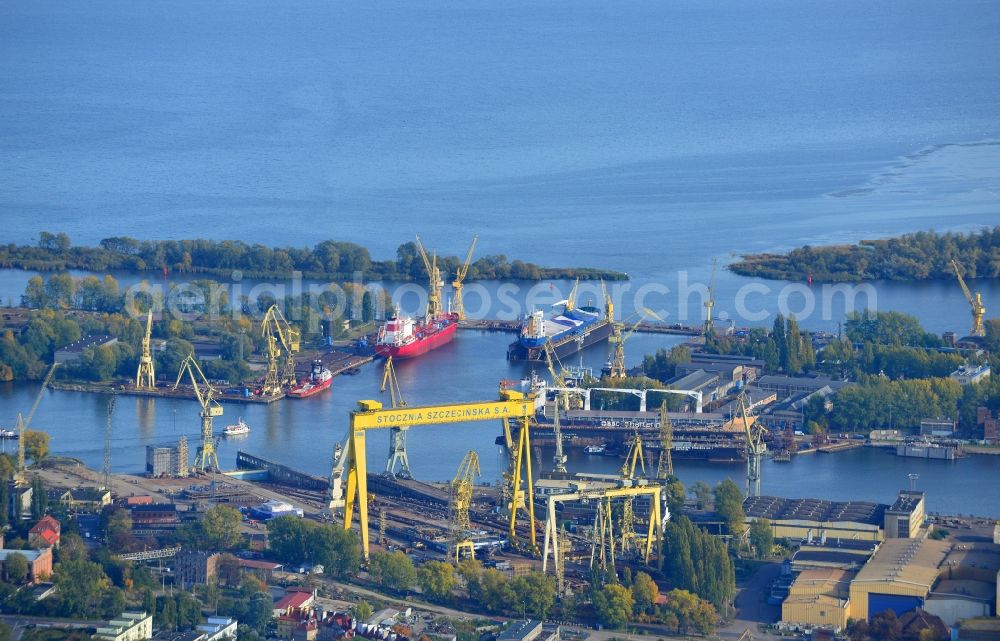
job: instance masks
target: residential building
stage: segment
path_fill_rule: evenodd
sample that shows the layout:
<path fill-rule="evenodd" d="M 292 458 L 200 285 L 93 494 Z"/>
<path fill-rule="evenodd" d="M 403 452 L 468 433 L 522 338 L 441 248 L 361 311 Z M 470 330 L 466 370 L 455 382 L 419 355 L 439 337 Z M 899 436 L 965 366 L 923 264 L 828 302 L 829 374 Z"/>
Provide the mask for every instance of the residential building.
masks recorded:
<path fill-rule="evenodd" d="M 58 364 L 76 360 L 80 358 L 86 349 L 96 349 L 105 346 L 110 346 L 117 343 L 117 338 L 109 335 L 88 335 L 55 351 L 54 358 L 54 362 Z"/>
<path fill-rule="evenodd" d="M 81 512 L 98 512 L 111 503 L 111 491 L 99 489 L 95 487 L 63 489 L 51 491 L 49 495 L 50 499 L 55 498 L 66 510 Z"/>
<path fill-rule="evenodd" d="M 236 620 L 228 617 L 209 616 L 205 624 L 197 626 L 198 631 L 205 633 L 204 641 L 224 641 L 235 640 L 237 637 L 237 628 L 238 624 Z"/>
<path fill-rule="evenodd" d="M 61 534 L 61 523 L 51 516 L 45 515 L 29 530 L 28 537 L 29 546 L 36 548 L 47 548 L 58 547 Z"/>
<path fill-rule="evenodd" d="M 99 628 L 93 638 L 103 641 L 143 641 L 152 639 L 152 614 L 141 612 L 126 612 L 109 622 L 108 626 Z"/>
<path fill-rule="evenodd" d="M 0 549 L 0 564 L 5 564 L 7 557 L 13 554 L 20 554 L 28 561 L 29 569 L 29 573 L 28 580 L 32 583 L 36 583 L 43 579 L 51 576 L 53 568 L 53 557 L 51 548 L 43 548 L 39 549 Z"/>
<path fill-rule="evenodd" d="M 285 617 L 294 617 L 298 621 L 297 615 L 308 613 L 315 601 L 315 596 L 313 592 L 304 589 L 288 588 L 284 596 L 273 606 L 273 616 L 278 619 Z"/>
<path fill-rule="evenodd" d="M 13 521 L 29 518 L 30 514 L 33 489 L 31 485 L 19 485 L 12 479 L 8 481 L 9 497 L 9 503 L 6 507 L 9 519 Z"/>
<path fill-rule="evenodd" d="M 151 638 L 151 641 L 205 641 L 207 634 L 201 631 L 160 631 Z"/>
<path fill-rule="evenodd" d="M 176 581 L 183 587 L 208 584 L 217 574 L 218 562 L 222 555 L 216 552 L 188 550 L 183 550 L 176 556 L 175 563 Z"/>

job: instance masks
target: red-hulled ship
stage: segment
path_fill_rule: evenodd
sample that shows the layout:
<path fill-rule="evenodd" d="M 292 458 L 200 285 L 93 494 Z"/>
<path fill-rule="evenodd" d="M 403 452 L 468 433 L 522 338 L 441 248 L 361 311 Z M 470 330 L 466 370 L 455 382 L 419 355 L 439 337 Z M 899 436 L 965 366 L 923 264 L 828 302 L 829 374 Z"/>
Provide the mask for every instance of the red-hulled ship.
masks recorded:
<path fill-rule="evenodd" d="M 383 357 L 391 357 L 396 360 L 414 358 L 451 341 L 458 326 L 458 314 L 444 313 L 419 321 L 412 318 L 395 316 L 391 318 L 380 328 L 375 348 L 376 354 Z"/>
<path fill-rule="evenodd" d="M 312 365 L 312 369 L 309 377 L 303 379 L 289 389 L 287 395 L 292 398 L 303 398 L 308 397 L 331 387 L 333 376 L 329 369 L 325 368 L 320 360 L 315 360 Z"/>

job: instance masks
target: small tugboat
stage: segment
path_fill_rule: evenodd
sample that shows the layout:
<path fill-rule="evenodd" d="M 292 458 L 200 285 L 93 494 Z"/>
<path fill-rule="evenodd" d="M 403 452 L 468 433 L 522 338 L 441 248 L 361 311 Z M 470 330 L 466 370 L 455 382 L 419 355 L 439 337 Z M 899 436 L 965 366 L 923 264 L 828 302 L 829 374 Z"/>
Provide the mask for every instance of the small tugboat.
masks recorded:
<path fill-rule="evenodd" d="M 223 431 L 224 436 L 239 436 L 247 434 L 250 432 L 250 428 L 243 420 L 241 416 L 237 423 L 226 426 Z"/>

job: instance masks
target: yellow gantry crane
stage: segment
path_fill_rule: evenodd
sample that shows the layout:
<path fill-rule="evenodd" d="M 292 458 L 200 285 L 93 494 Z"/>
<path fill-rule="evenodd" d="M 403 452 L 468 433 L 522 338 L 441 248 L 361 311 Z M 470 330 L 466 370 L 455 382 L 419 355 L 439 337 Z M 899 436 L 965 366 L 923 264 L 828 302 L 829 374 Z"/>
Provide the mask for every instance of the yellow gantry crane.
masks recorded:
<path fill-rule="evenodd" d="M 972 318 L 972 324 L 970 336 L 985 337 L 984 319 L 986 311 L 985 307 L 982 301 L 982 296 L 981 292 L 971 292 L 962 275 L 959 264 L 955 260 L 951 260 L 952 265 L 964 295 L 970 306 Z"/>
<path fill-rule="evenodd" d="M 629 449 L 621 470 L 622 479 L 632 486 L 637 478 L 637 468 L 641 469 L 643 476 L 646 474 L 642 440 L 637 431 L 630 442 Z M 633 497 L 629 495 L 624 497 L 619 530 L 621 540 L 620 549 L 624 552 L 634 549 L 636 536 L 634 528 L 635 519 L 633 505 Z"/>
<path fill-rule="evenodd" d="M 462 558 L 464 550 L 468 559 L 474 557 L 475 550 L 473 541 L 468 538 L 468 532 L 471 527 L 469 513 L 471 505 L 476 478 L 481 474 L 478 455 L 475 451 L 469 451 L 464 457 L 451 484 L 452 533 L 454 550 L 454 559 L 456 563 Z"/>
<path fill-rule="evenodd" d="M 201 407 L 199 415 L 201 419 L 201 446 L 196 467 L 202 472 L 220 470 L 216 452 L 213 431 L 213 419 L 223 415 L 223 407 L 215 399 L 217 392 L 209 383 L 192 352 L 182 361 L 175 384 L 172 389 L 177 389 L 185 373 L 188 374 L 196 397 Z"/>
<path fill-rule="evenodd" d="M 660 415 L 660 441 L 661 449 L 659 455 L 657 469 L 657 479 L 664 480 L 674 475 L 672 456 L 672 446 L 673 430 L 671 421 L 669 417 L 666 400 L 661 404 Z"/>
<path fill-rule="evenodd" d="M 265 313 L 261 326 L 261 334 L 266 343 L 267 369 L 262 392 L 266 395 L 280 394 L 285 386 L 294 385 L 296 381 L 295 372 L 295 354 L 299 351 L 301 338 L 300 331 L 288 322 L 275 303 Z M 282 353 L 284 349 L 285 360 L 283 364 L 279 363 Z"/>
<path fill-rule="evenodd" d="M 519 425 L 517 446 L 511 451 L 512 469 L 505 494 L 508 498 L 509 526 L 509 537 L 512 543 L 517 539 L 517 514 L 520 505 L 528 512 L 529 522 L 528 529 L 531 547 L 536 547 L 536 526 L 534 510 L 529 423 L 535 412 L 535 397 L 513 390 L 500 390 L 500 400 L 384 409 L 380 402 L 373 400 L 359 400 L 357 409 L 350 414 L 348 439 L 346 448 L 347 482 L 344 500 L 344 528 L 350 530 L 355 505 L 357 505 L 363 554 L 369 556 L 368 506 L 366 436 L 368 430 L 407 426 L 450 424 L 492 420 L 517 421 Z"/>
<path fill-rule="evenodd" d="M 145 332 L 141 347 L 141 353 L 135 383 L 136 388 L 142 390 L 153 390 L 156 386 L 155 381 L 154 362 L 151 349 L 152 310 L 147 311 L 147 319 Z"/>
<path fill-rule="evenodd" d="M 546 522 L 542 555 L 543 561 L 543 572 L 547 571 L 550 552 L 553 557 L 557 568 L 562 561 L 561 556 L 567 552 L 558 533 L 559 521 L 556 508 L 560 503 L 585 501 L 597 504 L 592 542 L 591 563 L 613 572 L 617 548 L 612 515 L 612 501 L 618 499 L 633 499 L 643 496 L 649 497 L 650 509 L 641 551 L 644 561 L 648 563 L 655 550 L 660 548 L 653 543 L 662 540 L 664 521 L 661 509 L 662 503 L 662 487 L 656 484 L 649 484 L 630 487 L 585 490 L 550 495 L 547 500 Z"/>
<path fill-rule="evenodd" d="M 435 318 L 442 312 L 441 295 L 443 287 L 443 282 L 440 270 L 437 264 L 437 258 L 436 253 L 429 258 L 418 235 L 416 239 L 417 248 L 422 260 L 429 279 L 426 318 L 431 319 Z"/>
<path fill-rule="evenodd" d="M 615 345 L 613 356 L 608 367 L 608 377 L 614 379 L 622 379 L 626 377 L 626 369 L 624 348 L 624 344 L 635 332 L 641 323 L 648 317 L 652 317 L 658 320 L 663 321 L 660 317 L 651 310 L 644 308 L 642 314 L 639 318 L 631 327 L 627 333 L 623 333 L 624 327 L 624 323 L 614 323 L 612 336 L 609 338 L 609 342 Z"/>
<path fill-rule="evenodd" d="M 412 478 L 406 448 L 406 437 L 409 426 L 397 426 L 390 429 L 389 452 L 385 471 L 388 475 L 406 478 Z M 383 373 L 383 377 L 380 392 L 385 393 L 388 389 L 392 409 L 406 407 L 396 376 L 392 358 L 390 355 L 386 360 Z"/>
<path fill-rule="evenodd" d="M 457 271 L 455 279 L 452 283 L 452 287 L 454 292 L 454 301 L 452 310 L 457 316 L 458 320 L 465 320 L 465 315 L 462 291 L 463 282 L 467 275 L 471 262 L 474 249 L 479 235 L 474 236 L 464 261 Z"/>

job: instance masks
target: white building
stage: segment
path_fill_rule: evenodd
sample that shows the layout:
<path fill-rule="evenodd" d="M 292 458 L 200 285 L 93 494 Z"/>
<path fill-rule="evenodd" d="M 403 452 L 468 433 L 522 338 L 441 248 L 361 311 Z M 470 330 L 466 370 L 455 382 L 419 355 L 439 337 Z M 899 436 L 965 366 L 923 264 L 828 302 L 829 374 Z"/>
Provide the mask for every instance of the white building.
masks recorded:
<path fill-rule="evenodd" d="M 198 631 L 205 633 L 204 641 L 222 641 L 235 640 L 237 637 L 237 630 L 238 622 L 234 619 L 227 617 L 219 617 L 213 616 L 207 618 L 207 623 L 197 626 Z"/>
<path fill-rule="evenodd" d="M 98 628 L 94 638 L 104 641 L 145 641 L 152 638 L 152 614 L 141 612 L 125 612 L 117 618 L 110 621 L 107 627 Z"/>
<path fill-rule="evenodd" d="M 989 377 L 991 372 L 990 367 L 986 365 L 975 366 L 966 364 L 950 374 L 950 378 L 954 379 L 964 386 L 977 383 Z"/>

